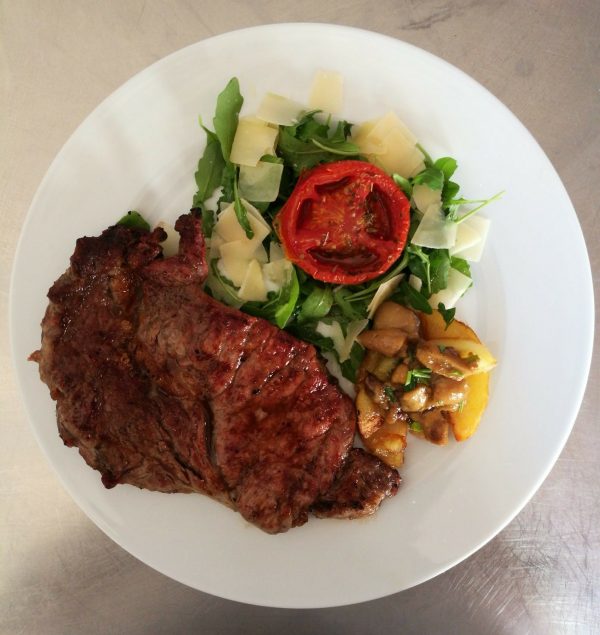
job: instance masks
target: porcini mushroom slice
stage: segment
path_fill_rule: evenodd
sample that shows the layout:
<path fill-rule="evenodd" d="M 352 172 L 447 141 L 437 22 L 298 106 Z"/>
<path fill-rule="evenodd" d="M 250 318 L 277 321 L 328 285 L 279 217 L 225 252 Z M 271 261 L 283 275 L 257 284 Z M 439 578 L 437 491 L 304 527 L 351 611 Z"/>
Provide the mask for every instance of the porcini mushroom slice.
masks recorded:
<path fill-rule="evenodd" d="M 419 335 L 420 322 L 417 314 L 413 311 L 395 302 L 388 301 L 381 304 L 374 317 L 374 329 L 379 329 L 398 328 L 405 332 L 410 339 L 416 339 Z"/>

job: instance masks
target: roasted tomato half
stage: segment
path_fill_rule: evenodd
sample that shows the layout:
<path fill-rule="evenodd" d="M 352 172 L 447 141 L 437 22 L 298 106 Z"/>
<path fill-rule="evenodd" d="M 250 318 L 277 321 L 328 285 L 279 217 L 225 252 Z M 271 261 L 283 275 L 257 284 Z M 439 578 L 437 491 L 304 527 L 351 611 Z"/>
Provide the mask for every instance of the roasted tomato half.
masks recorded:
<path fill-rule="evenodd" d="M 405 246 L 410 222 L 410 203 L 391 177 L 374 165 L 363 161 L 346 160 L 320 165 L 304 173 L 277 217 L 277 227 L 287 258 L 318 280 L 340 284 L 357 284 L 376 277 L 384 272 L 397 260 Z"/>

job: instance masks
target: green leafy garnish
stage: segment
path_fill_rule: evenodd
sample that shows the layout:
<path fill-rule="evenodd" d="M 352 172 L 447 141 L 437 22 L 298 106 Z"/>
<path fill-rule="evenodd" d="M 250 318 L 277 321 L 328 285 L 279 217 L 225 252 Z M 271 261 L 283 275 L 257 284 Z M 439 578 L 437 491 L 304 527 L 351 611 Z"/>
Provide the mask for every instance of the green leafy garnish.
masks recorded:
<path fill-rule="evenodd" d="M 437 308 L 443 318 L 446 325 L 446 330 L 454 319 L 456 308 L 446 309 L 445 305 L 440 302 Z"/>
<path fill-rule="evenodd" d="M 150 231 L 150 225 L 142 216 L 139 212 L 133 210 L 128 212 L 115 224 L 124 226 L 128 228 Z"/>
<path fill-rule="evenodd" d="M 254 236 L 254 232 L 250 224 L 245 206 L 244 205 L 239 196 L 238 191 L 237 174 L 236 174 L 233 182 L 234 204 L 234 209 L 238 222 L 246 234 L 247 238 L 252 239 Z"/>
<path fill-rule="evenodd" d="M 395 393 L 394 390 L 391 386 L 387 385 L 384 388 L 384 392 L 387 398 L 390 402 L 394 403 L 398 401 Z"/>
<path fill-rule="evenodd" d="M 412 178 L 412 185 L 421 184 L 426 185 L 433 190 L 442 190 L 444 182 L 444 173 L 442 170 L 435 167 L 428 167 Z"/>
<path fill-rule="evenodd" d="M 408 198 L 410 199 L 412 195 L 412 184 L 410 180 L 405 178 L 395 172 L 392 177 L 395 182 Z"/>
<path fill-rule="evenodd" d="M 299 122 L 291 126 L 281 126 L 277 150 L 284 160 L 285 164 L 290 166 L 297 177 L 303 171 L 325 162 L 338 161 L 342 157 L 358 157 L 360 148 L 347 140 L 350 133 L 350 124 L 344 121 L 339 122 L 334 130 L 330 131 L 329 125 L 318 121 L 315 116 L 320 111 L 312 111 L 305 114 Z"/>
<path fill-rule="evenodd" d="M 491 203 L 501 198 L 505 191 L 502 191 L 487 199 L 468 199 L 462 198 L 456 199 L 452 199 L 447 202 L 447 206 L 451 209 L 447 215 L 447 218 L 458 224 L 464 221 L 472 216 Z M 468 204 L 472 204 L 475 203 L 479 203 L 478 205 L 462 215 L 458 216 L 458 208 L 463 205 Z"/>
<path fill-rule="evenodd" d="M 349 358 L 340 364 L 343 376 L 354 383 L 357 381 L 357 376 L 358 370 L 365 356 L 365 349 L 358 344 L 354 342 Z"/>
<path fill-rule="evenodd" d="M 303 302 L 298 315 L 298 321 L 318 320 L 328 314 L 334 302 L 334 294 L 330 286 L 315 286 L 308 296 Z"/>
<path fill-rule="evenodd" d="M 423 432 L 423 428 L 421 424 L 418 421 L 410 419 L 409 422 L 409 429 L 414 432 Z"/>
<path fill-rule="evenodd" d="M 427 368 L 418 368 L 414 369 L 410 369 L 407 374 L 403 388 L 407 392 L 413 390 L 417 384 L 425 384 L 429 383 L 431 377 L 432 371 Z"/>
<path fill-rule="evenodd" d="M 294 311 L 298 300 L 300 289 L 298 279 L 295 268 L 292 267 L 290 279 L 286 285 L 280 289 L 278 293 L 270 292 L 265 303 L 257 302 L 246 302 L 241 308 L 246 312 L 256 316 L 269 320 L 282 329 L 287 326 Z"/>
<path fill-rule="evenodd" d="M 215 189 L 221 185 L 223 170 L 225 166 L 225 160 L 222 153 L 221 143 L 215 133 L 202 126 L 206 134 L 206 144 L 204 152 L 198 163 L 197 170 L 195 173 L 195 180 L 198 189 L 193 199 L 192 207 L 195 208 L 201 207 L 202 203 L 211 196 Z"/>
<path fill-rule="evenodd" d="M 217 101 L 215 115 L 213 119 L 213 123 L 216 135 L 220 143 L 223 157 L 225 161 L 229 162 L 231 149 L 237 128 L 239 117 L 239 113 L 243 104 L 243 98 L 240 93 L 238 79 L 234 77 L 228 83 L 225 88 L 218 96 Z"/>
<path fill-rule="evenodd" d="M 445 183 L 449 180 L 457 169 L 457 163 L 455 159 L 451 157 L 443 157 L 436 160 L 433 165 L 436 169 L 440 170 L 443 174 Z"/>

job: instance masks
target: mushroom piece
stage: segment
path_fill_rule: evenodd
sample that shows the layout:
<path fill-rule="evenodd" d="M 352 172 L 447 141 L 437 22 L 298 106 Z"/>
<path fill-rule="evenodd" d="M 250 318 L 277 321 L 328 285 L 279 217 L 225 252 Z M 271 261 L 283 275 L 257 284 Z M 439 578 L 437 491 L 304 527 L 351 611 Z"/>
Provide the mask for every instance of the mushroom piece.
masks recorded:
<path fill-rule="evenodd" d="M 456 381 L 462 380 L 464 376 L 473 372 L 473 364 L 462 358 L 456 350 L 451 347 L 442 347 L 427 341 L 421 340 L 416 349 L 416 358 L 425 366 L 430 369 L 435 373 Z"/>
<path fill-rule="evenodd" d="M 413 389 L 403 394 L 400 401 L 402 409 L 407 412 L 420 412 L 429 407 L 428 403 L 430 399 L 431 389 L 426 385 L 420 384 Z"/>
<path fill-rule="evenodd" d="M 374 319 L 374 329 L 384 329 L 395 328 L 400 329 L 406 333 L 409 339 L 413 340 L 419 337 L 420 320 L 415 312 L 395 302 L 388 301 L 381 304 L 376 313 Z"/>
<path fill-rule="evenodd" d="M 438 408 L 434 408 L 424 412 L 414 413 L 408 413 L 411 419 L 420 425 L 424 437 L 431 442 L 438 445 L 444 445 L 448 443 L 449 419 L 449 413 Z"/>
<path fill-rule="evenodd" d="M 441 376 L 434 376 L 431 383 L 432 391 L 430 406 L 443 407 L 446 409 L 456 409 L 460 407 L 461 403 L 464 403 L 468 395 L 469 385 L 464 381 L 458 381 Z"/>
<path fill-rule="evenodd" d="M 407 334 L 402 330 L 398 328 L 385 328 L 365 331 L 360 334 L 357 339 L 367 349 L 378 352 L 387 357 L 397 357 L 403 352 L 407 339 Z"/>
<path fill-rule="evenodd" d="M 364 385 L 368 393 L 376 404 L 387 407 L 390 403 L 385 391 L 385 385 L 374 376 L 369 373 L 365 378 Z"/>

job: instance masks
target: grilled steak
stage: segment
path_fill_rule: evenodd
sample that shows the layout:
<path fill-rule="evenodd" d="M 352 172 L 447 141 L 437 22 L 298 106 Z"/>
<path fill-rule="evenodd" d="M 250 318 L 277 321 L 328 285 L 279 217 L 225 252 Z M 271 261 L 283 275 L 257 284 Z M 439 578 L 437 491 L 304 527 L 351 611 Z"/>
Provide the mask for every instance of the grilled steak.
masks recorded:
<path fill-rule="evenodd" d="M 358 460 L 356 450 L 350 451 L 355 429 L 355 411 L 351 401 L 328 375 L 314 348 L 263 320 L 222 305 L 201 290 L 207 271 L 200 222 L 191 215 L 184 215 L 175 224 L 181 236 L 179 255 L 164 260 L 159 243 L 165 238 L 162 228 L 149 232 L 114 225 L 99 237 L 78 239 L 69 270 L 55 282 L 48 294 L 50 302 L 42 323 L 42 347 L 30 357 L 39 363 L 40 375 L 56 401 L 59 432 L 67 446 L 76 446 L 88 465 L 100 471 L 106 488 L 122 483 L 163 492 L 202 492 L 238 510 L 245 518 L 271 534 L 305 523 L 312 508 L 321 515 L 351 517 L 372 513 L 384 497 L 396 493 L 400 476 L 374 457 Z"/>

